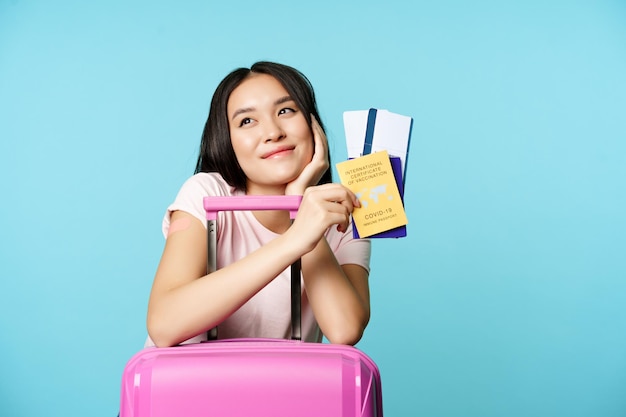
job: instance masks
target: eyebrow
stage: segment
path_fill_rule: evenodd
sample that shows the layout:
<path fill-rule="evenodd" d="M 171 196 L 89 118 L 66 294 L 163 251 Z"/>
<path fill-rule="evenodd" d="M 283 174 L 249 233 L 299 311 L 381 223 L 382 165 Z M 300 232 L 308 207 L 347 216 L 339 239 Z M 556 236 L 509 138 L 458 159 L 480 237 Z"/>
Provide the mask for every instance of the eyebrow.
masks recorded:
<path fill-rule="evenodd" d="M 249 107 L 245 108 L 241 108 L 236 110 L 230 120 L 234 120 L 238 115 L 249 112 L 253 111 L 256 109 L 253 107 Z M 290 96 L 285 96 L 278 99 L 273 103 L 275 106 L 278 105 L 285 103 L 285 102 L 294 101 L 292 97 Z"/>

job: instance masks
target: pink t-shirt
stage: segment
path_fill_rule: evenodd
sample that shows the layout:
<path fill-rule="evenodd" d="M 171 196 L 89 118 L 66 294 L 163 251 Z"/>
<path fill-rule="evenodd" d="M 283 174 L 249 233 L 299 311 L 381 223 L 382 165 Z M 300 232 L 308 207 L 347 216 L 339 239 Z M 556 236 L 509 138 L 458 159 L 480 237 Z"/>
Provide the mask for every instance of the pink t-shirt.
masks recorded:
<path fill-rule="evenodd" d="M 291 338 L 290 307 L 290 272 L 288 268 L 218 326 L 218 339 L 237 338 Z M 233 263 L 277 237 L 277 234 L 267 229 L 248 211 L 218 212 L 217 259 L 218 268 Z M 181 188 L 174 202 L 169 206 L 163 221 L 163 232 L 166 237 L 170 223 L 170 216 L 173 211 L 182 210 L 196 217 L 206 226 L 206 217 L 203 205 L 203 197 L 210 195 L 226 196 L 243 194 L 226 183 L 218 173 L 198 173 L 187 180 Z M 340 233 L 333 226 L 326 231 L 326 238 L 340 265 L 349 264 L 360 265 L 369 271 L 370 251 L 370 241 L 366 239 L 353 239 L 351 225 L 348 231 Z M 302 298 L 302 340 L 312 342 L 321 342 L 322 335 L 314 317 L 303 287 Z M 185 342 L 190 343 L 206 340 L 206 335 L 202 334 Z M 153 345 L 149 338 L 146 345 Z"/>

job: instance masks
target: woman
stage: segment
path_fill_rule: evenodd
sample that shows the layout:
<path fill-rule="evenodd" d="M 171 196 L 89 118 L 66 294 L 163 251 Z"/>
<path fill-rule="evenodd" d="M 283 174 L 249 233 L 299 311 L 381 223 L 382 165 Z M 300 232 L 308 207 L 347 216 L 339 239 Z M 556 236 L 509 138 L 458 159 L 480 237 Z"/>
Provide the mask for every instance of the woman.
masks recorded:
<path fill-rule="evenodd" d="M 290 326 L 289 265 L 301 257 L 303 286 L 302 303 L 302 340 L 320 342 L 323 334 L 331 343 L 354 344 L 360 339 L 369 319 L 369 289 L 368 285 L 370 241 L 352 238 L 350 215 L 359 202 L 354 194 L 342 185 L 332 183 L 327 141 L 317 108 L 313 88 L 303 74 L 289 66 L 267 62 L 258 62 L 249 69 L 241 68 L 230 73 L 219 85 L 214 94 L 202 138 L 195 175 L 185 182 L 173 204 L 169 206 L 163 224 L 166 243 L 154 280 L 149 302 L 147 322 L 150 344 L 165 346 L 200 341 L 208 329 L 218 326 L 219 338 L 257 337 L 288 338 Z M 208 195 L 243 195 L 303 195 L 302 204 L 292 225 L 287 211 L 219 212 L 218 271 L 206 275 L 206 227 L 202 198 Z"/>

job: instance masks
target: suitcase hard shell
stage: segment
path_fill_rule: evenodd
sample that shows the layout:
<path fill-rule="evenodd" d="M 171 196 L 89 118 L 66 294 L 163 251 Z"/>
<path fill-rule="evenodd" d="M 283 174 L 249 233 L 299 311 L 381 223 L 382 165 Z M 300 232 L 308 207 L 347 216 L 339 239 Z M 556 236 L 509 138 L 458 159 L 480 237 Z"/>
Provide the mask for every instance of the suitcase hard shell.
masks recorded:
<path fill-rule="evenodd" d="M 299 341 L 299 312 L 300 290 L 292 289 L 292 335 L 295 340 L 261 339 L 214 340 L 202 343 L 165 348 L 145 348 L 130 359 L 124 369 L 122 380 L 120 417 L 261 417 L 265 416 L 280 417 L 379 417 L 383 416 L 381 382 L 378 367 L 367 355 L 355 347 L 322 343 L 308 343 Z M 209 239 L 209 272 L 213 269 L 216 227 L 216 212 L 226 210 L 251 210 L 282 209 L 289 210 L 294 219 L 300 197 L 283 196 L 279 197 L 205 197 Z M 293 265 L 292 284 L 300 285 L 299 265 Z"/>
<path fill-rule="evenodd" d="M 218 341 L 167 348 L 147 348 L 135 355 L 129 362 L 124 373 L 123 382 L 121 417 L 204 417 L 213 416 L 244 417 L 261 416 L 284 417 L 382 416 L 380 376 L 373 361 L 356 348 L 349 346 L 282 340 L 241 339 L 229 341 Z"/>

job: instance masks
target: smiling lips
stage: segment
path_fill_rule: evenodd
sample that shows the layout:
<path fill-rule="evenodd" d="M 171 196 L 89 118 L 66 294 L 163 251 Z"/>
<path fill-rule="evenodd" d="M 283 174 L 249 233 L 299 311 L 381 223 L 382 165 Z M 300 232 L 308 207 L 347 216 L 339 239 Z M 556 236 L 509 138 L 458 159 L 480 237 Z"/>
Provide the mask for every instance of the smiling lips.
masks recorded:
<path fill-rule="evenodd" d="M 293 146 L 283 146 L 274 149 L 262 155 L 263 160 L 264 159 L 269 159 L 267 158 L 277 157 L 295 149 L 295 147 Z"/>

